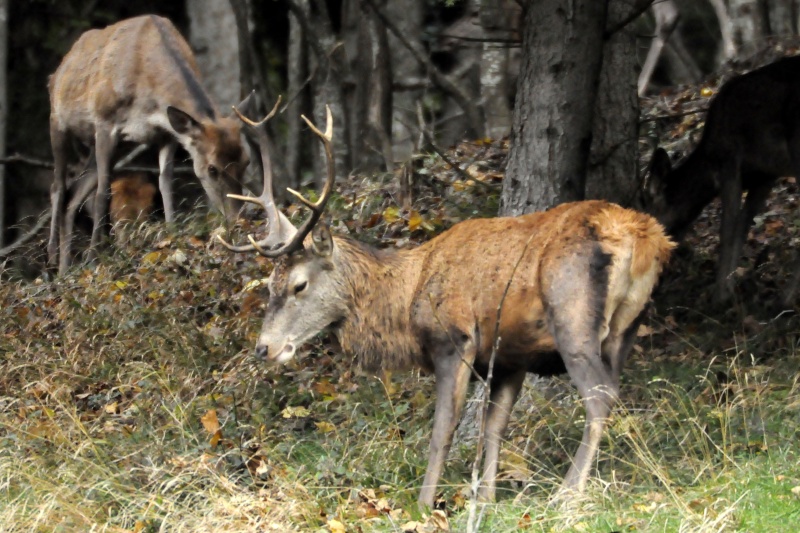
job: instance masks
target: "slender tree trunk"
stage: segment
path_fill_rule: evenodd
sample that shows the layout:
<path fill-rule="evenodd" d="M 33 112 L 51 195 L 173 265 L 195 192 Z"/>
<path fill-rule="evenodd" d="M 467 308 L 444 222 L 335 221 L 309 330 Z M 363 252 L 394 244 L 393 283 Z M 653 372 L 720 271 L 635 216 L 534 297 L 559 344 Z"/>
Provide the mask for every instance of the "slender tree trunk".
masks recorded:
<path fill-rule="evenodd" d="M 288 100 L 286 104 L 286 113 L 289 118 L 288 122 L 286 148 L 286 162 L 289 186 L 298 191 L 301 184 L 301 171 L 303 156 L 311 151 L 304 149 L 301 135 L 304 124 L 298 119 L 300 115 L 306 113 L 309 106 L 309 93 L 307 85 L 309 73 L 308 66 L 308 43 L 302 27 L 295 14 L 290 11 L 289 16 L 288 71 Z M 299 7 L 307 13 L 309 9 L 307 0 L 298 0 Z"/>
<path fill-rule="evenodd" d="M 312 96 L 313 120 L 321 127 L 325 127 L 326 114 L 325 107 L 330 106 L 334 121 L 333 145 L 337 176 L 341 177 L 352 168 L 349 128 L 349 117 L 346 104 L 346 86 L 352 82 L 348 71 L 344 48 L 337 38 L 333 31 L 331 19 L 325 2 L 321 0 L 314 0 L 311 12 L 304 11 L 301 0 L 287 0 L 290 9 L 302 26 L 311 50 Z M 324 162 L 325 158 L 321 146 L 315 149 L 314 166 L 317 184 L 321 185 L 325 178 Z"/>
<path fill-rule="evenodd" d="M 601 198 L 625 205 L 630 205 L 638 187 L 637 170 L 637 144 L 639 109 L 637 91 L 636 36 L 632 25 L 627 25 L 608 37 L 603 48 L 603 60 L 594 116 L 592 145 L 586 184 L 586 198 Z M 631 3 L 627 0 L 610 0 L 608 11 L 608 26 L 613 27 L 628 14 Z"/>
<path fill-rule="evenodd" d="M 8 0 L 0 0 L 0 158 L 5 157 L 6 153 L 6 129 L 8 110 L 7 73 L 8 45 L 8 27 L 9 5 Z M 5 187 L 5 165 L 0 163 L 0 247 L 4 245 L 6 202 Z"/>
<path fill-rule="evenodd" d="M 420 64 L 406 47 L 394 35 L 388 34 L 388 44 L 395 86 L 404 86 L 403 90 L 395 90 L 393 97 L 392 133 L 393 155 L 396 161 L 408 161 L 414 153 L 416 140 L 419 136 L 416 114 L 417 103 L 422 96 L 422 90 L 406 88 L 421 85 L 423 78 L 423 70 Z M 392 0 L 386 4 L 386 12 L 395 21 L 405 37 L 416 47 L 420 48 L 424 17 L 424 3 L 417 0 Z"/>
<path fill-rule="evenodd" d="M 511 126 L 511 110 L 508 98 L 509 68 L 509 51 L 508 44 L 503 42 L 488 42 L 493 39 L 506 41 L 510 38 L 511 17 L 519 15 L 517 5 L 507 0 L 482 0 L 480 7 L 480 20 L 484 36 L 488 40 L 483 44 L 480 65 L 481 100 L 484 108 L 485 132 L 490 138 L 501 138 L 508 134 Z"/>
<path fill-rule="evenodd" d="M 731 21 L 733 42 L 740 55 L 750 55 L 762 44 L 769 27 L 768 17 L 760 0 L 728 0 L 728 13 Z"/>
<path fill-rule="evenodd" d="M 603 51 L 603 36 L 606 24 L 607 4 L 596 0 L 537 0 L 528 4 L 523 39 L 523 56 L 511 133 L 511 144 L 501 200 L 501 212 L 506 215 L 515 215 L 547 208 L 559 203 L 582 199 L 585 195 L 585 181 L 592 136 L 592 126 Z"/>

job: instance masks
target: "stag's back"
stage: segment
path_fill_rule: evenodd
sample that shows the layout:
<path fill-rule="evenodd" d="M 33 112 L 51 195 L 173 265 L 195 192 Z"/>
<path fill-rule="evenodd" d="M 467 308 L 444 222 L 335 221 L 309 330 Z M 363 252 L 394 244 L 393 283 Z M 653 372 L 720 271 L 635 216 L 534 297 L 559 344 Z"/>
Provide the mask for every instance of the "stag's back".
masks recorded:
<path fill-rule="evenodd" d="M 187 43 L 168 19 L 152 15 L 146 15 L 119 22 L 105 28 L 85 32 L 73 46 L 49 81 L 51 104 L 51 120 L 68 127 L 80 137 L 87 139 L 93 135 L 95 122 L 104 121 L 117 126 L 124 139 L 139 142 L 148 142 L 154 130 L 149 126 L 166 124 L 165 110 L 168 105 L 178 106 L 193 116 L 215 118 L 217 114 L 214 105 L 201 84 L 201 77 L 193 55 Z"/>
<path fill-rule="evenodd" d="M 472 220 L 463 222 L 418 249 L 421 274 L 411 312 L 418 324 L 436 324 L 448 317 L 451 327 L 464 332 L 478 331 L 482 346 L 480 358 L 488 357 L 495 334 L 498 308 L 502 302 L 500 329 L 505 357 L 511 358 L 556 349 L 547 310 L 552 306 L 569 307 L 571 295 L 597 294 L 597 320 L 612 327 L 617 323 L 623 329 L 635 319 L 646 305 L 653 287 L 674 246 L 656 220 L 650 216 L 601 201 L 589 201 L 561 205 L 548 211 L 517 217 Z M 575 321 L 588 319 L 575 315 Z"/>

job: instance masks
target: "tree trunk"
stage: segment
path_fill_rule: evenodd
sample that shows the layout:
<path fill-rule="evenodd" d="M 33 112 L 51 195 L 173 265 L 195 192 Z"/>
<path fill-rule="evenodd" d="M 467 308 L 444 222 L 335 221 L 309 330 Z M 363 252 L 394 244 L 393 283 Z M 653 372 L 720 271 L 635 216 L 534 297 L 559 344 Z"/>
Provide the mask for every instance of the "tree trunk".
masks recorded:
<path fill-rule="evenodd" d="M 422 90 L 406 88 L 399 90 L 395 88 L 393 96 L 392 133 L 392 150 L 395 161 L 407 161 L 413 156 L 417 148 L 416 141 L 419 137 L 416 114 L 417 103 L 422 96 Z M 407 39 L 419 49 L 424 19 L 424 3 L 417 0 L 393 0 L 385 6 L 386 13 L 394 20 Z M 406 47 L 394 35 L 389 34 L 388 43 L 395 87 L 401 86 L 408 87 L 419 86 L 423 77 L 423 70 L 420 64 Z"/>
<path fill-rule="evenodd" d="M 733 42 L 740 56 L 747 56 L 754 52 L 761 46 L 769 28 L 768 17 L 761 0 L 728 0 L 728 12 L 731 22 Z"/>
<path fill-rule="evenodd" d="M 633 26 L 629 24 L 616 32 L 607 39 L 603 48 L 603 60 L 594 116 L 592 144 L 586 181 L 586 198 L 602 198 L 624 205 L 630 205 L 638 188 L 637 169 L 637 144 L 639 111 L 637 89 L 636 37 Z M 630 10 L 629 0 L 610 0 L 608 10 L 608 25 L 612 27 L 624 19 Z"/>
<path fill-rule="evenodd" d="M 784 37 L 796 35 L 798 31 L 797 24 L 797 0 L 768 0 L 768 18 L 770 34 L 774 36 Z"/>
<path fill-rule="evenodd" d="M 517 5 L 507 0 L 482 0 L 480 6 L 480 19 L 484 37 L 488 41 L 483 44 L 480 62 L 480 77 L 481 99 L 484 108 L 485 134 L 492 138 L 501 138 L 508 134 L 511 126 L 511 111 L 509 99 L 509 46 L 507 42 L 511 36 L 512 16 L 519 16 Z"/>
<path fill-rule="evenodd" d="M 8 28 L 9 4 L 8 0 L 0 0 L 0 159 L 6 156 L 6 127 L 8 111 L 7 70 L 8 48 Z M 5 221 L 5 195 L 5 165 L 0 163 L 0 247 L 4 245 Z"/>
<path fill-rule="evenodd" d="M 505 215 L 517 215 L 532 211 L 545 209 L 559 203 L 582 199 L 585 195 L 585 181 L 592 136 L 592 126 L 603 51 L 603 39 L 607 10 L 606 2 L 594 0 L 538 0 L 528 5 L 523 38 L 523 55 L 512 125 L 510 151 L 501 199 L 501 212 Z"/>
<path fill-rule="evenodd" d="M 363 162 L 364 170 L 393 170 L 393 161 L 391 137 L 392 103 L 392 72 L 388 47 L 388 38 L 385 26 L 374 11 L 362 5 L 362 22 L 359 30 L 360 42 L 360 53 L 363 57 L 361 68 L 370 69 L 359 76 L 360 84 L 367 80 L 368 90 L 365 101 L 367 105 L 364 126 L 364 132 L 359 149 L 363 159 L 358 160 L 360 166 Z"/>
<path fill-rule="evenodd" d="M 221 0 L 193 0 L 186 3 L 190 24 L 190 41 L 203 77 L 204 86 L 212 98 L 221 109 L 227 109 L 240 101 L 241 88 L 240 83 L 238 35 L 236 21 L 233 10 L 229 2 Z"/>
<path fill-rule="evenodd" d="M 349 119 L 346 103 L 345 86 L 352 83 L 348 70 L 344 49 L 334 33 L 331 19 L 325 1 L 315 0 L 311 6 L 311 12 L 307 12 L 302 8 L 303 0 L 288 0 L 288 5 L 302 27 L 311 49 L 312 95 L 313 121 L 321 128 L 325 127 L 326 114 L 325 107 L 330 106 L 334 121 L 333 146 L 337 177 L 343 177 L 352 167 L 349 128 Z M 325 181 L 325 158 L 323 148 L 319 145 L 314 153 L 315 182 L 320 185 Z"/>
<path fill-rule="evenodd" d="M 305 113 L 309 106 L 308 75 L 308 45 L 306 37 L 301 25 L 294 13 L 289 11 L 289 36 L 287 66 L 288 70 L 288 81 L 286 111 L 288 122 L 286 148 L 286 162 L 289 186 L 295 190 L 300 190 L 303 155 L 311 152 L 305 148 L 302 139 L 302 129 L 304 125 L 298 118 Z M 299 0 L 298 4 L 307 13 L 309 9 L 307 0 Z"/>

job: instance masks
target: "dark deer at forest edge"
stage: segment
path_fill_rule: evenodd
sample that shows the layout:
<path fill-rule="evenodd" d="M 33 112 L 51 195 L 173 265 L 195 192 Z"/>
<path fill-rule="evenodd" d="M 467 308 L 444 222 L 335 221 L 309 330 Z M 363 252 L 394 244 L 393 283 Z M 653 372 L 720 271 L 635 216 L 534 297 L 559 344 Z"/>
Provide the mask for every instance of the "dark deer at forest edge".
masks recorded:
<path fill-rule="evenodd" d="M 700 142 L 683 163 L 672 169 L 667 153 L 661 147 L 654 152 L 648 186 L 643 192 L 643 208 L 658 219 L 672 236 L 681 238 L 706 205 L 719 195 L 721 199 L 720 255 L 717 270 L 715 297 L 718 302 L 726 301 L 732 293 L 732 274 L 736 268 L 747 234 L 755 216 L 761 211 L 772 187 L 779 176 L 800 176 L 800 56 L 780 60 L 731 80 L 724 85 L 711 103 Z M 742 201 L 742 191 L 747 191 L 746 199 Z"/>
<path fill-rule="evenodd" d="M 69 266 L 73 220 L 65 216 L 66 170 L 68 153 L 72 137 L 95 147 L 98 175 L 96 198 L 96 213 L 91 241 L 92 251 L 98 245 L 108 213 L 109 179 L 115 149 L 121 141 L 159 146 L 159 187 L 163 201 L 166 221 L 174 220 L 174 201 L 172 191 L 173 158 L 178 145 L 184 147 L 193 160 L 194 169 L 213 207 L 224 213 L 229 222 L 235 221 L 241 202 L 227 197 L 227 193 L 240 193 L 242 176 L 248 163 L 246 152 L 242 149 L 239 122 L 229 117 L 222 117 L 202 86 L 195 59 L 187 43 L 168 19 L 147 15 L 122 21 L 103 29 L 86 31 L 73 46 L 49 81 L 51 103 L 50 132 L 55 165 L 55 176 L 51 196 L 53 212 L 48 250 L 50 264 L 58 260 L 59 274 Z"/>
<path fill-rule="evenodd" d="M 464 221 L 414 250 L 378 250 L 344 236 L 333 236 L 325 224 L 317 224 L 333 188 L 332 121 L 329 109 L 326 133 L 308 124 L 324 143 L 328 173 L 321 196 L 314 204 L 291 190 L 312 213 L 297 230 L 275 206 L 266 148 L 265 119 L 257 124 L 239 116 L 256 131 L 265 163 L 263 194 L 258 198 L 243 198 L 264 206 L 270 232 L 260 241 L 249 235 L 250 245 L 234 246 L 222 241 L 232 252 L 256 251 L 274 260 L 265 319 L 255 351 L 258 357 L 281 364 L 293 358 L 296 348 L 327 327 L 337 335 L 344 351 L 352 354 L 369 370 L 393 370 L 416 366 L 436 374 L 436 402 L 429 461 L 419 500 L 422 505 L 431 506 L 473 371 L 485 376 L 495 340 L 500 339 L 492 377 L 481 497 L 493 500 L 501 439 L 527 371 L 548 375 L 566 370 L 581 393 L 587 413 L 583 439 L 564 482 L 564 489 L 581 491 L 585 487 L 607 418 L 618 396 L 620 373 L 653 288 L 673 246 L 655 218 L 599 200 L 564 204 L 548 211 L 516 217 Z"/>

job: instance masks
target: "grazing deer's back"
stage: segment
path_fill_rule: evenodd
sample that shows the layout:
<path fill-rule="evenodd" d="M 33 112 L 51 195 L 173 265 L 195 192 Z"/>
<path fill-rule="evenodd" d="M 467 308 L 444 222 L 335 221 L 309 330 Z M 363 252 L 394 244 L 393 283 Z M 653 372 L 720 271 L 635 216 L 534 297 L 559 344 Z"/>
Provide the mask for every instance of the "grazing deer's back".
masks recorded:
<path fill-rule="evenodd" d="M 699 154 L 711 160 L 713 165 L 735 153 L 741 154 L 743 168 L 779 176 L 791 171 L 790 149 L 786 141 L 800 125 L 800 56 L 783 59 L 729 81 L 721 89 L 710 105 L 702 138 L 698 146 Z"/>
<path fill-rule="evenodd" d="M 185 111 L 196 116 L 215 118 L 217 113 L 213 104 L 200 83 L 200 74 L 190 47 L 168 19 L 151 15 L 147 15 L 122 21 L 101 30 L 91 30 L 83 34 L 67 54 L 49 82 L 51 105 L 51 119 L 63 124 L 72 124 L 77 133 L 84 138 L 92 135 L 94 122 L 104 120 L 120 125 L 124 135 L 127 120 L 159 120 L 168 105 L 181 104 Z M 132 140 L 143 142 L 149 140 L 136 138 L 136 131 L 131 131 Z"/>

